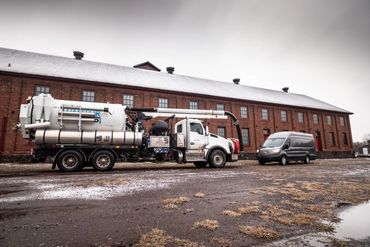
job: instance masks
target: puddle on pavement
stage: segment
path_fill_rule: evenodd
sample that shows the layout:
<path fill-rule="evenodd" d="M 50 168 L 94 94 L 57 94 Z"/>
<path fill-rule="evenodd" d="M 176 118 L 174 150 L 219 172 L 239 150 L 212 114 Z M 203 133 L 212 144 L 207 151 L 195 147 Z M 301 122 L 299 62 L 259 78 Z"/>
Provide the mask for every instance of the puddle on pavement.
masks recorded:
<path fill-rule="evenodd" d="M 334 236 L 339 239 L 344 240 L 347 238 L 358 239 L 364 239 L 370 236 L 370 200 L 366 203 L 361 204 L 353 206 L 347 208 L 338 215 L 343 220 L 336 226 L 336 232 Z"/>

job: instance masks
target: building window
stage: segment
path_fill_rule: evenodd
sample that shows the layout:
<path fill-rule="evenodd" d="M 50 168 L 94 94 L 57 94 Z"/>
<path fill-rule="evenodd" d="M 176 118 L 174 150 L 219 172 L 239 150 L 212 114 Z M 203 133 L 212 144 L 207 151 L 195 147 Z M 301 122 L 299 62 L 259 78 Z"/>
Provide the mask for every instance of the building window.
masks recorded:
<path fill-rule="evenodd" d="M 83 91 L 82 96 L 82 101 L 91 102 L 95 102 L 95 92 L 93 91 Z"/>
<path fill-rule="evenodd" d="M 340 125 L 342 126 L 346 125 L 344 123 L 344 118 L 345 117 L 341 116 L 339 118 Z"/>
<path fill-rule="evenodd" d="M 168 99 L 166 98 L 159 98 L 158 101 L 158 107 L 161 108 L 168 108 Z"/>
<path fill-rule="evenodd" d="M 317 114 L 313 114 L 313 122 L 314 124 L 318 124 L 319 123 L 319 119 Z"/>
<path fill-rule="evenodd" d="M 348 145 L 348 142 L 347 135 L 344 131 L 342 134 L 342 142 L 344 145 Z"/>
<path fill-rule="evenodd" d="M 280 112 L 281 114 L 280 113 L 281 117 L 281 121 L 283 122 L 287 122 L 287 111 L 284 110 Z"/>
<path fill-rule="evenodd" d="M 190 101 L 189 104 L 189 109 L 197 110 L 198 108 L 198 102 L 196 101 Z"/>
<path fill-rule="evenodd" d="M 218 127 L 217 132 L 219 136 L 224 137 L 226 136 L 226 128 L 224 127 Z"/>
<path fill-rule="evenodd" d="M 247 128 L 242 128 L 242 139 L 243 145 L 249 145 L 249 129 Z"/>
<path fill-rule="evenodd" d="M 327 115 L 327 123 L 328 125 L 332 125 L 332 116 L 331 115 Z"/>
<path fill-rule="evenodd" d="M 241 108 L 240 106 L 240 112 L 241 118 L 248 118 L 248 108 L 246 106 L 242 106 Z"/>
<path fill-rule="evenodd" d="M 304 116 L 302 112 L 298 112 L 298 122 L 300 123 L 304 123 Z"/>
<path fill-rule="evenodd" d="M 264 140 L 266 140 L 270 134 L 270 129 L 263 129 L 263 134 Z"/>
<path fill-rule="evenodd" d="M 264 108 L 261 109 L 262 116 L 262 120 L 268 120 L 269 118 L 268 109 Z"/>
<path fill-rule="evenodd" d="M 219 111 L 224 111 L 224 104 L 216 104 L 216 110 Z"/>
<path fill-rule="evenodd" d="M 50 94 L 50 87 L 46 86 L 44 86 L 36 85 L 35 90 L 35 95 L 37 96 L 41 94 L 42 93 L 46 94 Z"/>
<path fill-rule="evenodd" d="M 335 146 L 335 143 L 334 132 L 329 132 L 329 143 L 331 146 Z"/>
<path fill-rule="evenodd" d="M 134 105 L 134 96 L 132 95 L 125 95 L 127 94 L 123 95 L 123 105 L 130 107 L 133 107 Z"/>

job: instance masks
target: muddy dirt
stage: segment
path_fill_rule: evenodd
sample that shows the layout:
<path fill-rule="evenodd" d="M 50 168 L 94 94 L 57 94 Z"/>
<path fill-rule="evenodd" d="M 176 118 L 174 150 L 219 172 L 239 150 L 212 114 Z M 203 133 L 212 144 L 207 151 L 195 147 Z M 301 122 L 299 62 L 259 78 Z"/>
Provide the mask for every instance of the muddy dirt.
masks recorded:
<path fill-rule="evenodd" d="M 306 165 L 299 163 L 285 166 L 273 165 L 260 166 L 254 161 L 241 161 L 229 164 L 223 169 L 198 169 L 191 165 L 165 164 L 130 164 L 119 163 L 112 172 L 95 172 L 89 168 L 78 173 L 67 174 L 51 170 L 51 164 L 0 164 L 0 246 L 253 246 L 258 245 L 265 246 L 366 246 L 370 244 L 370 239 L 337 239 L 334 234 L 340 220 L 339 215 L 345 208 L 370 200 L 370 160 L 362 159 L 346 159 L 344 160 L 320 160 Z"/>

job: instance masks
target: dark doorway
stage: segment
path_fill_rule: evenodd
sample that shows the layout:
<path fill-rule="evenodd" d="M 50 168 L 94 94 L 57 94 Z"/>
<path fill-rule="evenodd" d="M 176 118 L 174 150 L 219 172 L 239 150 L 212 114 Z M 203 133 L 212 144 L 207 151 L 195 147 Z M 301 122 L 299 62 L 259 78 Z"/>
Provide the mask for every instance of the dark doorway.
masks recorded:
<path fill-rule="evenodd" d="M 4 150 L 5 142 L 6 131 L 7 127 L 7 117 L 3 117 L 1 120 L 0 127 L 0 152 L 1 154 Z"/>
<path fill-rule="evenodd" d="M 317 130 L 315 133 L 317 134 L 315 134 L 315 138 L 316 150 L 318 151 L 322 151 L 322 148 L 321 135 L 320 131 Z"/>

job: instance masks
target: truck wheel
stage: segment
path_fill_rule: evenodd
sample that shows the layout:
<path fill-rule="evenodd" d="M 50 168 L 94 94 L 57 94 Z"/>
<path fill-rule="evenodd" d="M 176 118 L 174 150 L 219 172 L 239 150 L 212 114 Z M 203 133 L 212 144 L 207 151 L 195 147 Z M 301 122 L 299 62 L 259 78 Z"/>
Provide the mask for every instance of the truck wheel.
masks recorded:
<path fill-rule="evenodd" d="M 284 156 L 281 156 L 280 160 L 279 164 L 280 162 L 280 165 L 287 165 L 288 162 L 287 159 L 286 155 L 282 155 Z"/>
<path fill-rule="evenodd" d="M 82 169 L 84 164 L 83 159 L 83 158 L 80 152 L 73 150 L 66 150 L 61 153 L 57 158 L 57 165 L 60 171 L 67 172 L 71 172 L 78 171 Z"/>
<path fill-rule="evenodd" d="M 93 155 L 91 158 L 92 165 L 95 170 L 100 171 L 107 171 L 112 169 L 115 163 L 115 158 L 113 154 L 110 151 L 102 150 L 93 154 Z"/>
<path fill-rule="evenodd" d="M 203 168 L 207 166 L 207 162 L 203 161 L 196 161 L 198 162 L 193 162 L 194 165 L 198 168 Z"/>
<path fill-rule="evenodd" d="M 218 149 L 211 152 L 209 159 L 209 163 L 210 167 L 215 168 L 221 168 L 225 166 L 226 162 L 226 157 L 225 153 L 221 150 Z"/>
<path fill-rule="evenodd" d="M 304 164 L 309 164 L 310 162 L 310 157 L 307 155 L 304 160 Z"/>

